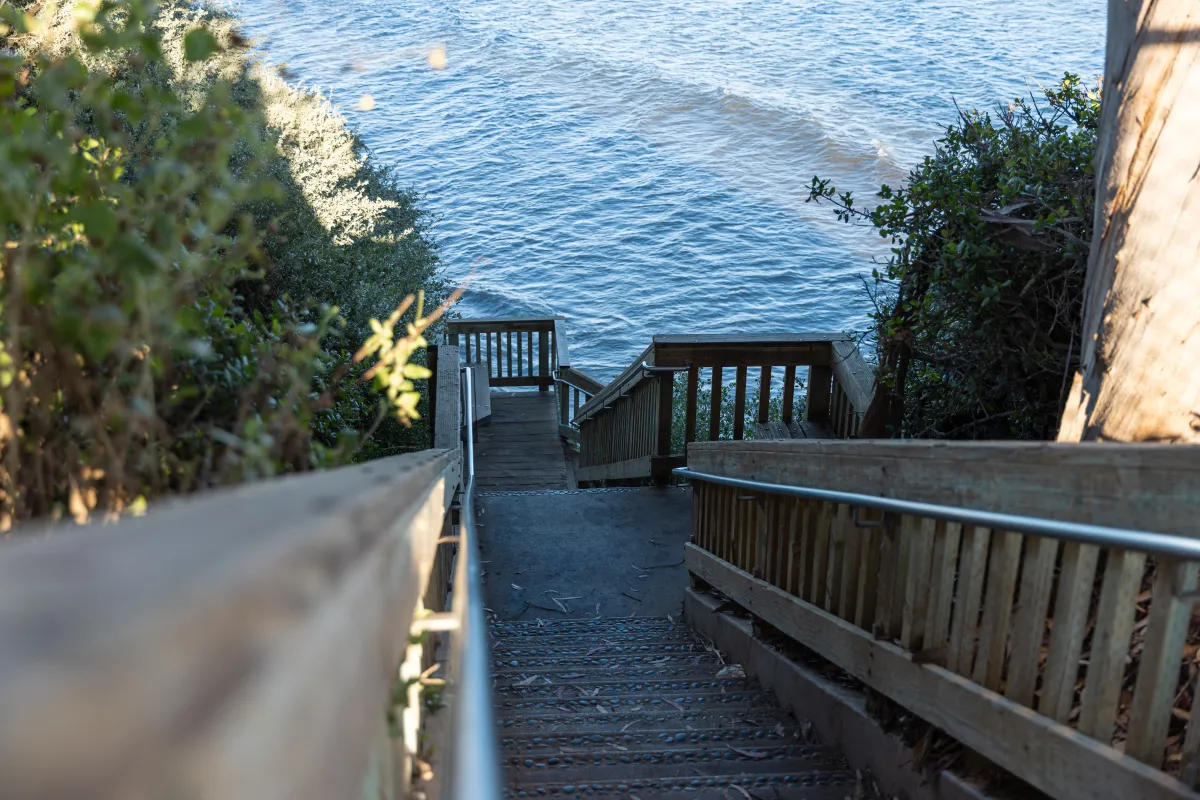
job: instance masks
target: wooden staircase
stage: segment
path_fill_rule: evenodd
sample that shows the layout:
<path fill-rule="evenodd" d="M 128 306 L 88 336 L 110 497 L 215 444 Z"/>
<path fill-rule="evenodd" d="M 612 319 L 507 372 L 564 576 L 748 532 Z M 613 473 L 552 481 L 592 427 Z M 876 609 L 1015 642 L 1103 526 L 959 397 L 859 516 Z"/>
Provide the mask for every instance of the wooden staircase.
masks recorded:
<path fill-rule="evenodd" d="M 737 666 L 731 666 L 679 620 L 660 618 L 602 619 L 495 623 L 491 626 L 496 699 L 507 797 L 655 797 L 678 796 L 715 800 L 736 797 L 762 797 L 783 800 L 842 800 L 855 794 L 856 776 L 838 750 L 807 740 L 798 723 Z"/>

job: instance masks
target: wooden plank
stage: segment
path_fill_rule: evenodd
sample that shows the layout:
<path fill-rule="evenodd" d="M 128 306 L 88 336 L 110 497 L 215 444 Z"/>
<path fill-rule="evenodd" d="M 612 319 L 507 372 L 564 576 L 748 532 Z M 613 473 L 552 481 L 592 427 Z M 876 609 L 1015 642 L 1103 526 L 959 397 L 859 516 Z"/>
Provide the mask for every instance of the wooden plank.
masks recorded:
<path fill-rule="evenodd" d="M 551 359 L 550 338 L 550 331 L 543 330 L 538 332 L 538 370 L 537 375 L 545 377 L 552 377 L 552 372 L 550 364 Z"/>
<path fill-rule="evenodd" d="M 838 616 L 848 620 L 854 620 L 856 616 L 859 591 L 858 581 L 862 565 L 861 556 L 864 530 L 855 527 L 853 520 L 853 510 L 848 506 L 840 506 L 839 511 L 838 524 L 843 532 L 844 550 L 837 608 Z"/>
<path fill-rule="evenodd" d="M 1146 555 L 1138 552 L 1109 550 L 1091 646 L 1091 653 L 1082 694 L 1078 728 L 1081 733 L 1106 743 L 1111 743 L 1127 655 L 1130 647 L 1136 597 L 1139 593 Z"/>
<path fill-rule="evenodd" d="M 569 352 L 569 345 L 565 319 L 556 319 L 553 324 L 553 330 L 555 359 L 554 366 L 555 370 L 563 370 L 571 368 L 571 362 Z"/>
<path fill-rule="evenodd" d="M 832 342 L 832 352 L 830 365 L 835 379 L 844 392 L 853 412 L 863 415 L 869 406 L 874 394 L 874 376 L 873 371 L 863 358 L 856 343 L 848 340 Z"/>
<path fill-rule="evenodd" d="M 938 521 L 935 527 L 934 549 L 931 564 L 930 596 L 926 617 L 924 649 L 928 651 L 940 651 L 949 647 L 951 615 L 962 526 L 958 523 Z"/>
<path fill-rule="evenodd" d="M 926 614 L 930 587 L 930 569 L 936 521 L 925 518 L 915 518 L 906 516 L 902 519 L 901 534 L 907 541 L 908 559 L 904 592 L 900 641 L 902 647 L 914 652 L 921 649 L 924 643 Z"/>
<path fill-rule="evenodd" d="M 830 549 L 831 525 L 833 514 L 832 504 L 825 502 L 814 503 L 815 509 L 811 566 L 811 588 L 808 600 L 814 604 L 823 607 L 827 604 L 828 568 Z"/>
<path fill-rule="evenodd" d="M 842 596 L 842 587 L 847 533 L 844 525 L 848 518 L 848 506 L 838 505 L 831 509 L 831 519 L 830 523 L 826 589 L 825 596 L 817 603 L 823 608 L 837 614 Z"/>
<path fill-rule="evenodd" d="M 853 621 L 859 627 L 869 631 L 874 629 L 876 608 L 878 599 L 880 546 L 883 535 L 881 528 L 874 527 L 862 530 L 863 541 L 860 570 L 858 578 L 858 594 L 856 600 L 856 611 Z"/>
<path fill-rule="evenodd" d="M 663 456 L 669 456 L 672 452 L 673 394 L 674 375 L 669 373 L 657 375 L 657 396 L 655 397 L 653 422 L 654 440 L 652 455 Z"/>
<path fill-rule="evenodd" d="M 685 445 L 696 440 L 696 433 L 698 409 L 699 368 L 691 367 L 687 372 L 687 383 L 685 407 L 685 433 L 684 437 Z"/>
<path fill-rule="evenodd" d="M 1099 551 L 1095 546 L 1068 542 L 1063 545 L 1062 564 L 1055 604 L 1050 643 L 1038 706 L 1039 712 L 1061 723 L 1068 722 L 1074 698 L 1080 663 L 1080 657 Z"/>
<path fill-rule="evenodd" d="M 587 373 L 575 368 L 568 366 L 559 368 L 559 379 L 581 390 L 590 397 L 604 389 L 605 385 Z"/>
<path fill-rule="evenodd" d="M 444 345 L 439 348 L 437 367 L 438 371 L 434 378 L 437 384 L 437 405 L 434 410 L 435 449 L 456 450 L 461 447 L 462 404 L 462 394 L 460 383 L 459 351 L 457 347 Z"/>
<path fill-rule="evenodd" d="M 805 420 L 815 423 L 828 425 L 833 428 L 830 418 L 830 412 L 832 396 L 832 371 L 830 367 L 823 365 L 809 366 Z"/>
<path fill-rule="evenodd" d="M 789 365 L 785 367 L 783 391 L 782 420 L 785 425 L 793 422 L 796 369 L 796 365 Z"/>
<path fill-rule="evenodd" d="M 759 400 L 757 416 L 757 422 L 761 424 L 766 424 L 769 418 L 769 414 L 771 394 L 772 366 L 762 366 L 760 371 L 759 382 Z"/>
<path fill-rule="evenodd" d="M 899 630 L 894 629 L 892 624 L 894 597 L 896 589 L 896 575 L 895 560 L 899 547 L 898 517 L 893 514 L 884 514 L 883 519 L 884 523 L 880 540 L 879 573 L 879 584 L 876 601 L 875 620 L 872 630 L 873 635 L 882 639 L 888 639 L 898 636 Z"/>
<path fill-rule="evenodd" d="M 744 426 L 747 380 L 747 369 L 744 365 L 736 368 L 734 413 L 733 422 L 733 440 L 742 440 L 744 433 Z"/>
<path fill-rule="evenodd" d="M 16 798 L 85 797 L 161 797 L 180 792 L 195 797 L 288 797 L 306 800 L 356 796 L 395 672 L 407 646 L 409 622 L 425 587 L 445 514 L 461 481 L 460 457 L 453 451 L 426 451 L 345 468 L 268 480 L 153 506 L 145 517 L 5 542 L 0 555 L 0 795 Z"/>
<path fill-rule="evenodd" d="M 1017 578 L 1021 563 L 1022 535 L 1010 532 L 993 531 L 984 609 L 979 638 L 979 648 L 973 671 L 973 680 L 996 692 L 1000 689 Z"/>
<path fill-rule="evenodd" d="M 619 397 L 629 394 L 637 385 L 649 379 L 642 366 L 644 362 L 654 367 L 655 356 L 653 346 L 648 348 L 612 381 L 607 384 L 581 407 L 577 415 L 578 419 L 585 419 L 602 412 L 602 410 L 614 404 Z"/>
<path fill-rule="evenodd" d="M 534 331 L 552 328 L 555 322 L 565 320 L 564 316 L 547 316 L 545 317 L 511 317 L 451 319 L 446 321 L 447 329 L 453 333 L 495 332 L 514 331 Z"/>
<path fill-rule="evenodd" d="M 619 462 L 576 468 L 576 477 L 581 482 L 594 482 L 604 480 L 620 480 L 652 477 L 654 473 L 654 462 L 660 462 L 662 469 L 668 472 L 676 467 L 685 465 L 685 457 L 672 455 L 664 457 L 644 456 Z"/>
<path fill-rule="evenodd" d="M 785 441 L 749 441 L 738 443 L 701 443 L 691 450 L 689 464 L 694 470 L 736 477 L 954 506 L 1167 533 L 1194 532 L 1196 519 L 1200 517 L 1200 493 L 1194 490 L 1200 479 L 1200 461 L 1190 449 L 1170 445 L 1119 443 L 1064 444 L 1045 442 L 966 442 L 899 440 L 830 441 L 794 439 Z"/>
<path fill-rule="evenodd" d="M 680 367 L 688 366 L 709 367 L 717 365 L 728 367 L 757 367 L 765 364 L 788 365 L 829 364 L 831 334 L 798 335 L 750 334 L 739 336 L 702 335 L 698 336 L 654 336 L 653 341 L 657 366 Z"/>
<path fill-rule="evenodd" d="M 975 751 L 1053 797 L 1068 800 L 1196 800 L 1196 795 L 1180 782 L 1101 743 L 1079 736 L 1074 730 L 1032 712 L 939 666 L 915 664 L 908 653 L 889 643 L 873 641 L 870 634 L 777 589 L 689 544 L 685 549 L 686 568 L 759 617 Z"/>
<path fill-rule="evenodd" d="M 513 370 L 513 332 L 510 330 L 506 332 L 507 345 L 506 349 L 507 361 L 507 368 L 506 377 L 510 379 L 514 378 L 515 374 Z M 498 377 L 494 385 L 503 385 L 500 381 L 501 377 Z"/>
<path fill-rule="evenodd" d="M 954 606 L 953 617 L 947 664 L 948 669 L 965 676 L 970 674 L 974 659 L 988 549 L 991 533 L 989 529 L 971 526 L 964 528 L 964 537 L 959 574 L 958 598 Z"/>
<path fill-rule="evenodd" d="M 802 590 L 803 520 L 804 508 L 803 501 L 796 498 L 783 498 L 784 502 L 782 523 L 786 532 L 787 544 L 787 563 L 786 580 L 784 587 L 789 593 L 799 595 Z"/>
<path fill-rule="evenodd" d="M 1156 574 L 1145 641 L 1138 670 L 1125 746 L 1126 754 L 1154 767 L 1162 766 L 1167 735 L 1179 682 L 1184 646 L 1193 609 L 1193 598 L 1181 599 L 1177 596 L 1184 592 L 1195 592 L 1199 567 L 1195 562 L 1182 563 L 1166 558 L 1158 558 L 1155 564 Z"/>
<path fill-rule="evenodd" d="M 717 441 L 720 437 L 721 398 L 723 393 L 722 370 L 721 366 L 713 366 L 712 371 L 710 406 L 709 441 Z"/>
<path fill-rule="evenodd" d="M 1040 652 L 1045 638 L 1047 614 L 1060 542 L 1050 537 L 1027 537 L 1019 591 L 1012 629 L 1012 645 L 1004 694 L 1019 704 L 1032 708 L 1039 664 Z"/>

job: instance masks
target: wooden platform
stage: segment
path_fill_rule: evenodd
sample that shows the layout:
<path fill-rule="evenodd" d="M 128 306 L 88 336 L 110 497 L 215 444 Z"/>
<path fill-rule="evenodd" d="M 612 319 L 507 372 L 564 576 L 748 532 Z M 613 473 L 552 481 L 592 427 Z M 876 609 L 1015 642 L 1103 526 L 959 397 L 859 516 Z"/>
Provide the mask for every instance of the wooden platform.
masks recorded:
<path fill-rule="evenodd" d="M 479 491 L 523 491 L 568 489 L 568 466 L 559 433 L 553 393 L 535 392 L 514 393 L 494 392 L 491 397 L 491 421 L 479 428 L 476 450 L 476 478 Z"/>

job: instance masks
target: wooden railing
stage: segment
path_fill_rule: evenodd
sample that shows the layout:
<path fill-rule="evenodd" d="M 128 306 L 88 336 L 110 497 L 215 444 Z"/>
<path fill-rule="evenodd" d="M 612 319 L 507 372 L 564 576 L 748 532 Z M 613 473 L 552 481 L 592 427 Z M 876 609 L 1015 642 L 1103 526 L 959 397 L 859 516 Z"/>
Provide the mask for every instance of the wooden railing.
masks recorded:
<path fill-rule="evenodd" d="M 788 494 L 698 480 L 694 484 L 694 531 L 685 559 L 694 577 L 1006 770 L 1055 798 L 1192 798 L 1200 768 L 1200 728 L 1195 651 L 1200 643 L 1192 623 L 1200 562 L 1165 555 L 1164 544 L 1142 531 L 1179 534 L 1171 541 L 1194 552 L 1200 508 L 1200 461 L 1192 448 L 1169 446 L 833 441 L 702 443 L 690 448 L 688 470 L 754 481 L 1050 520 L 1040 536 L 1017 533 L 1025 523 L 1006 517 L 1007 526 L 962 524 L 928 506 L 900 514 L 866 502 Z M 1126 528 L 1107 541 L 1136 542 L 1119 548 L 1090 545 L 1075 526 L 1054 521 Z"/>
<path fill-rule="evenodd" d="M 448 344 L 459 347 L 466 364 L 486 364 L 489 385 L 495 387 L 535 387 L 541 390 L 548 390 L 555 384 L 554 372 L 558 365 L 558 354 L 561 344 L 555 330 L 561 330 L 562 317 L 539 318 L 456 319 L 447 322 Z"/>
<path fill-rule="evenodd" d="M 581 451 L 577 479 L 583 482 L 653 479 L 662 482 L 685 458 L 673 435 L 675 373 L 686 373 L 682 443 L 719 439 L 722 430 L 723 388 L 732 374 L 732 439 L 746 439 L 746 417 L 751 369 L 757 374 L 757 396 L 753 437 L 849 438 L 855 435 L 872 395 L 872 375 L 854 343 L 839 334 L 769 334 L 729 336 L 688 335 L 660 336 L 623 373 L 579 408 L 574 419 L 580 430 Z M 797 387 L 805 386 L 803 415 L 796 412 Z M 701 383 L 706 381 L 711 396 L 703 409 L 699 400 Z M 708 426 L 697 425 L 702 413 L 707 413 Z M 777 414 L 772 400 L 779 397 Z"/>
<path fill-rule="evenodd" d="M 536 387 L 543 390 L 553 387 L 556 395 L 560 433 L 564 439 L 577 443 L 580 434 L 571 419 L 581 406 L 603 387 L 602 383 L 571 364 L 565 318 L 561 317 L 539 318 L 469 319 L 452 320 L 448 324 L 448 338 L 451 345 L 459 345 L 462 358 L 467 365 L 484 365 L 477 384 L 482 388 L 477 398 L 484 403 L 487 387 Z"/>
<path fill-rule="evenodd" d="M 441 700 L 454 710 L 461 688 L 453 668 L 437 671 L 434 659 L 439 636 L 456 653 L 469 598 L 454 502 L 464 483 L 457 421 L 447 417 L 441 436 L 449 447 L 323 472 L 285 477 L 164 504 L 142 517 L 79 528 L 46 528 L 0 543 L 0 797 L 29 800 L 60 797 L 335 798 L 399 798 L 432 761 L 436 782 L 442 781 L 437 758 L 456 729 L 447 717 L 425 729 L 425 685 L 445 681 Z M 458 409 L 456 369 L 440 385 L 440 396 Z M 423 633 L 423 645 L 410 645 L 410 637 Z"/>

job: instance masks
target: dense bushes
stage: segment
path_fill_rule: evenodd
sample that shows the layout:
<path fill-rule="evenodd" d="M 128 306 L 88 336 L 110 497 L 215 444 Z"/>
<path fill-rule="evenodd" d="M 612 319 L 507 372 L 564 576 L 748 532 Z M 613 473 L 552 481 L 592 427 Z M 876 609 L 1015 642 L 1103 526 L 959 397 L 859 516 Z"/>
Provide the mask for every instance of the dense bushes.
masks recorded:
<path fill-rule="evenodd" d="M 994 114 L 965 112 L 938 143 L 935 153 L 910 173 L 904 188 L 881 188 L 882 204 L 868 213 L 858 209 L 849 193 L 839 194 L 828 181 L 814 178 L 809 199 L 833 201 L 843 221 L 866 221 L 892 242 L 891 258 L 873 273 L 874 328 L 871 332 L 879 353 L 881 383 L 895 401 L 877 434 L 940 438 L 1054 438 L 1079 352 L 1080 304 L 1093 217 L 1093 157 L 1100 92 L 1083 87 L 1078 77 L 1068 74 L 1060 84 L 1044 91 L 1044 102 L 1019 100 Z"/>
<path fill-rule="evenodd" d="M 367 337 L 370 317 L 385 317 L 411 291 L 424 284 L 440 299 L 435 253 L 412 195 L 365 158 L 363 147 L 319 96 L 295 91 L 248 57 L 232 18 L 183 2 L 0 2 L 0 257 L 3 270 L 0 351 L 0 525 L 35 515 L 116 513 L 156 495 L 320 466 L 416 443 L 382 411 L 380 394 L 356 379 L 367 369 L 349 357 Z"/>

